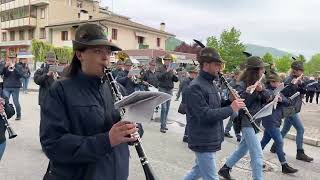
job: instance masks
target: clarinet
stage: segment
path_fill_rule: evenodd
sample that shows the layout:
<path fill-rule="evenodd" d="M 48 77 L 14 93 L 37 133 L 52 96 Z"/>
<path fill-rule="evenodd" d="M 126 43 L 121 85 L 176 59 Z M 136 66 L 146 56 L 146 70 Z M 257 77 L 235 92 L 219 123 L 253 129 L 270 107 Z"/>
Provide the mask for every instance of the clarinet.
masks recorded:
<path fill-rule="evenodd" d="M 149 163 L 143 148 L 142 145 L 141 140 L 138 133 L 132 135 L 138 137 L 137 141 L 133 142 L 133 144 L 136 150 L 138 155 L 146 177 L 146 180 L 158 180 L 158 179 L 155 175 L 150 164 Z M 121 93 L 120 92 L 115 80 L 111 72 L 108 68 L 105 68 L 104 71 L 105 76 L 110 84 L 113 95 L 115 99 L 115 101 L 118 101 L 122 99 L 123 98 Z M 122 109 L 121 108 L 120 113 L 120 114 L 122 118 L 124 114 L 124 110 Z"/>
<path fill-rule="evenodd" d="M 219 75 L 220 79 L 222 82 L 227 88 L 234 99 L 239 99 L 240 97 L 240 96 L 237 91 L 234 90 L 231 86 L 226 80 L 220 72 Z M 255 132 L 256 133 L 260 133 L 258 132 L 262 131 L 256 123 L 254 122 L 253 117 L 249 111 L 247 107 L 245 107 L 241 110 L 244 110 L 246 116 L 248 117 L 251 124 Z"/>
<path fill-rule="evenodd" d="M 8 122 L 7 117 L 5 113 L 2 113 L 1 116 L 2 120 L 5 122 L 5 126 L 8 132 L 9 138 L 10 139 L 12 139 L 16 137 L 17 135 L 13 130 Z"/>

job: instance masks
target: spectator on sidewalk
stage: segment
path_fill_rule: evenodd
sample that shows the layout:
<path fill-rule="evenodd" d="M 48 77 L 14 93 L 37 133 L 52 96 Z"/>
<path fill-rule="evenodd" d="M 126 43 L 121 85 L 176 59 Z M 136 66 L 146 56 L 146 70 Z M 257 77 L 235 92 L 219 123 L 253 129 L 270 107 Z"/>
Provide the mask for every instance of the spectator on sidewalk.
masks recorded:
<path fill-rule="evenodd" d="M 28 60 L 25 58 L 21 58 L 20 60 L 19 58 L 19 63 L 20 63 L 23 69 L 23 73 L 24 71 L 22 78 L 21 76 L 21 80 L 23 91 L 26 94 L 28 91 L 28 87 L 29 81 L 31 74 L 30 69 L 28 65 Z"/>
<path fill-rule="evenodd" d="M 21 120 L 21 108 L 20 104 L 19 99 L 20 88 L 22 87 L 20 78 L 23 77 L 24 72 L 21 64 L 17 63 L 16 55 L 14 54 L 10 54 L 8 62 L 7 60 L 5 64 L 2 63 L 0 69 L 0 74 L 3 75 L 3 95 L 9 99 L 11 95 L 12 96 L 16 111 L 16 116 L 15 120 Z"/>
<path fill-rule="evenodd" d="M 317 86 L 316 91 L 316 103 L 319 104 L 319 100 L 320 90 L 320 75 L 317 79 L 317 81 L 316 88 Z"/>

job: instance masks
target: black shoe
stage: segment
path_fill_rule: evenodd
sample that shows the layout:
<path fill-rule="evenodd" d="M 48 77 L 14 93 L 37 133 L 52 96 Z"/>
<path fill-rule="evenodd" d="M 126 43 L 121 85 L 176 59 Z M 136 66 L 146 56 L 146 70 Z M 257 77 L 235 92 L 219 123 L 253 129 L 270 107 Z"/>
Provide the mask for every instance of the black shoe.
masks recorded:
<path fill-rule="evenodd" d="M 276 153 L 276 146 L 274 142 L 271 148 L 270 149 L 271 154 L 272 153 Z"/>
<path fill-rule="evenodd" d="M 163 129 L 168 130 L 168 128 L 166 127 Z"/>
<path fill-rule="evenodd" d="M 21 116 L 18 116 L 14 119 L 17 120 L 21 120 Z"/>
<path fill-rule="evenodd" d="M 224 165 L 218 172 L 219 175 L 221 176 L 225 179 L 229 180 L 233 180 L 233 179 L 230 175 L 231 168 L 227 167 L 225 163 Z"/>
<path fill-rule="evenodd" d="M 162 133 L 166 133 L 166 130 L 161 128 L 160 131 Z"/>
<path fill-rule="evenodd" d="M 305 154 L 303 149 L 301 150 L 298 149 L 297 152 L 296 158 L 297 160 L 301 160 L 306 162 L 310 162 L 313 161 L 313 158 L 310 157 Z"/>
<path fill-rule="evenodd" d="M 291 167 L 290 167 L 288 163 L 286 163 L 282 165 L 282 173 L 288 174 L 292 173 L 296 173 L 298 170 Z"/>
<path fill-rule="evenodd" d="M 184 135 L 183 140 L 183 142 L 187 143 L 188 141 L 188 136 Z"/>
<path fill-rule="evenodd" d="M 239 142 L 241 141 L 241 135 L 237 135 L 236 138 L 238 143 Z"/>
<path fill-rule="evenodd" d="M 229 138 L 233 138 L 232 134 L 231 136 L 229 132 L 226 133 L 224 133 L 224 136 Z"/>

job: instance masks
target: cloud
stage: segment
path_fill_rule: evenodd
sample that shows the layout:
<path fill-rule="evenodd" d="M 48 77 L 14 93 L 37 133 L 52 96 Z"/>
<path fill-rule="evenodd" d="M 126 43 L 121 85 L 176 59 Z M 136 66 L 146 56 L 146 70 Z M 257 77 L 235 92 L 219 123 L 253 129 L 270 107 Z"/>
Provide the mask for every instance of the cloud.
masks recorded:
<path fill-rule="evenodd" d="M 319 51 L 318 42 L 320 39 L 320 16 L 318 16 L 318 8 L 320 5 L 320 1 L 314 0 L 280 0 L 266 0 L 262 1 L 250 0 L 226 0 L 222 1 L 216 0 L 200 0 L 196 1 L 192 0 L 129 0 L 114 0 L 113 7 L 115 12 L 130 17 L 135 21 L 151 26 L 155 28 L 159 28 L 161 22 L 165 22 L 167 31 L 174 34 L 179 38 L 188 42 L 191 42 L 193 38 L 205 40 L 209 36 L 218 36 L 223 30 L 234 26 L 242 32 L 241 40 L 245 43 L 251 43 L 278 48 L 294 53 L 300 53 L 309 57 Z M 111 0 L 104 0 L 102 4 L 111 6 Z"/>

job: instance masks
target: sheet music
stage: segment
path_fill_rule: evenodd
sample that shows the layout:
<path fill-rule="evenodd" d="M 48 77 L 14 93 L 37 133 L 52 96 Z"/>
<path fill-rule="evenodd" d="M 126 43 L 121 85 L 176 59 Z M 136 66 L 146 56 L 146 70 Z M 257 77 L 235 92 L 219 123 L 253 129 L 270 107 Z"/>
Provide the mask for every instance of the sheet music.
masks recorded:
<path fill-rule="evenodd" d="M 172 96 L 166 93 L 161 92 L 141 91 L 136 91 L 130 95 L 125 97 L 121 100 L 115 103 L 115 107 L 118 109 L 120 108 L 124 108 L 125 109 L 125 113 L 123 119 L 124 120 L 136 122 L 149 122 L 153 114 L 155 107 L 171 99 Z"/>

